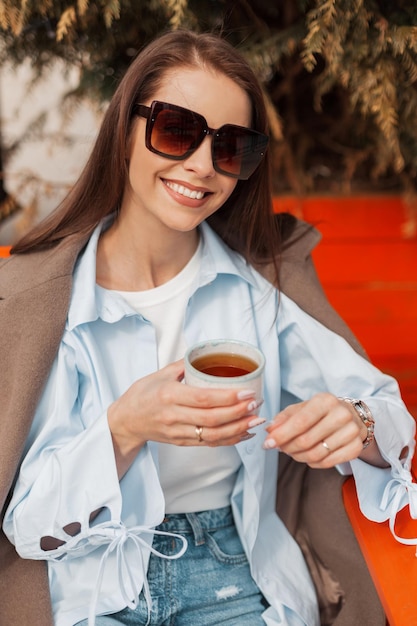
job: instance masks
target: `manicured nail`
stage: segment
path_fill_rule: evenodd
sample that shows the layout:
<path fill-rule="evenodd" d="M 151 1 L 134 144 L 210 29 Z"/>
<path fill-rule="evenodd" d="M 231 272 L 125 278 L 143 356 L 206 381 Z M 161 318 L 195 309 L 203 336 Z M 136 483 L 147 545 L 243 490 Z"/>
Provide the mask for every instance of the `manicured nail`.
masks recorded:
<path fill-rule="evenodd" d="M 255 395 L 256 395 L 254 391 L 249 389 L 247 390 L 240 390 L 237 395 L 238 400 L 242 400 L 255 397 Z"/>
<path fill-rule="evenodd" d="M 264 441 L 263 446 L 266 449 L 272 449 L 277 447 L 277 445 L 274 439 L 272 438 L 268 438 Z"/>
<path fill-rule="evenodd" d="M 250 412 L 255 410 L 260 407 L 263 404 L 263 400 L 257 401 L 258 400 L 254 400 L 250 402 L 247 407 L 247 411 Z"/>
<path fill-rule="evenodd" d="M 255 433 L 245 433 L 245 434 L 241 436 L 241 441 L 244 441 L 252 439 L 254 436 L 255 438 Z"/>
<path fill-rule="evenodd" d="M 255 427 L 266 422 L 266 419 L 264 418 L 259 417 L 254 419 L 249 422 L 248 427 L 251 428 Z"/>

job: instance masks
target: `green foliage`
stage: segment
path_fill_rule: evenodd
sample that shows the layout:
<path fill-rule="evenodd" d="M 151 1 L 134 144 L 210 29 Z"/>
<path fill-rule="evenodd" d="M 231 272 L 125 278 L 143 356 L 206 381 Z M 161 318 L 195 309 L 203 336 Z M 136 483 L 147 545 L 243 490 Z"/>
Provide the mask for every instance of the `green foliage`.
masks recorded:
<path fill-rule="evenodd" d="M 364 0 L 326 0 L 310 9 L 306 15 L 307 31 L 301 56 L 306 69 L 313 72 L 319 57 L 324 61 L 322 68 L 315 81 L 314 101 L 316 110 L 320 110 L 323 97 L 340 86 L 347 95 L 352 122 L 358 120 L 364 142 L 373 152 L 370 173 L 374 179 L 391 171 L 396 174 L 407 171 L 413 177 L 417 168 L 416 98 L 417 68 L 417 9 L 416 3 L 393 2 L 372 2 Z M 406 138 L 414 148 L 410 151 L 402 141 Z M 364 128 L 364 122 L 369 125 L 368 130 Z M 356 142 L 362 138 L 357 135 Z M 352 165 L 355 159 L 352 155 Z"/>
<path fill-rule="evenodd" d="M 185 5 L 171 0 L 138 2 L 127 0 L 79 0 L 73 1 L 39 0 L 35 2 L 24 2 L 13 0 L 3 0 L 3 10 L 0 14 L 0 24 L 4 45 L 0 53 L 0 63 L 12 60 L 16 65 L 29 57 L 37 77 L 41 76 L 58 57 L 69 65 L 75 65 L 80 68 L 80 85 L 75 95 L 92 97 L 102 102 L 110 98 L 119 79 L 139 49 L 162 29 L 176 26 L 180 15 L 185 20 L 184 11 L 180 11 L 179 6 L 173 10 L 172 5 Z"/>
<path fill-rule="evenodd" d="M 415 187 L 417 163 L 417 3 L 413 0 L 98 0 L 94 2 L 88 0 L 3 0 L 0 6 L 0 64 L 11 60 L 17 64 L 30 57 L 36 76 L 40 76 L 57 57 L 80 68 L 80 81 L 74 96 L 86 96 L 104 102 L 111 96 L 120 77 L 138 50 L 162 30 L 182 27 L 220 32 L 244 53 L 262 80 L 271 120 L 276 191 L 291 190 L 302 193 L 320 191 L 349 191 L 363 188 L 395 190 Z"/>

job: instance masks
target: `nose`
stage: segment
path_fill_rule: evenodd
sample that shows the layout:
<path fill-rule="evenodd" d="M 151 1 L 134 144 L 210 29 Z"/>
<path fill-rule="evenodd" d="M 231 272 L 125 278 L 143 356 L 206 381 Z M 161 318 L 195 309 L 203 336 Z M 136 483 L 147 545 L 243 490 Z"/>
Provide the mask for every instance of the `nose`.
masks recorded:
<path fill-rule="evenodd" d="M 210 135 L 207 135 L 198 147 L 183 163 L 185 169 L 189 171 L 193 171 L 197 174 L 199 178 L 212 178 L 216 173 L 214 169 L 212 157 L 212 139 Z"/>

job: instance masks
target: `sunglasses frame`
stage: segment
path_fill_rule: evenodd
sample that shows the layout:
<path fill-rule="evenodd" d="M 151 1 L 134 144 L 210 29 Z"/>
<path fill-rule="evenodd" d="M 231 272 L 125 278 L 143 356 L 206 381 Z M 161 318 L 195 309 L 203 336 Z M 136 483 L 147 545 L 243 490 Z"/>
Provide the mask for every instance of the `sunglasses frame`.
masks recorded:
<path fill-rule="evenodd" d="M 181 106 L 154 100 L 150 106 L 139 104 L 134 105 L 133 114 L 146 119 L 145 145 L 152 152 L 168 159 L 179 161 L 186 159 L 197 150 L 206 137 L 210 135 L 213 137 L 211 149 L 213 166 L 216 172 L 236 179 L 247 180 L 257 168 L 265 155 L 270 137 L 264 134 L 247 127 L 230 124 L 226 124 L 217 129 L 210 128 L 204 116 Z M 187 114 L 200 124 L 201 132 L 183 155 L 173 155 L 159 150 L 152 145 L 152 135 L 157 116 L 163 111 L 171 111 Z M 244 137 L 250 137 L 252 141 L 256 140 L 256 147 L 250 151 L 251 163 L 244 163 L 244 154 L 242 157 L 243 173 L 235 174 L 229 171 L 222 169 L 218 162 L 216 154 L 218 142 L 228 128 L 239 133 Z"/>

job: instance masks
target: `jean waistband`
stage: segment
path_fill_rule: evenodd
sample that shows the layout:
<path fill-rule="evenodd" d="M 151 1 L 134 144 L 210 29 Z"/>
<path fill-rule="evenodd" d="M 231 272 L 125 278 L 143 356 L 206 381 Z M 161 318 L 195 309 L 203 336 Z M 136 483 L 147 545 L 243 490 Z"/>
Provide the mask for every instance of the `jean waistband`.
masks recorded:
<path fill-rule="evenodd" d="M 193 534 L 196 545 L 204 543 L 204 531 L 212 531 L 233 525 L 234 521 L 231 506 L 228 506 L 220 508 L 192 513 L 171 514 L 167 514 L 164 520 L 156 529 L 168 532 L 174 532 L 182 534 Z"/>

